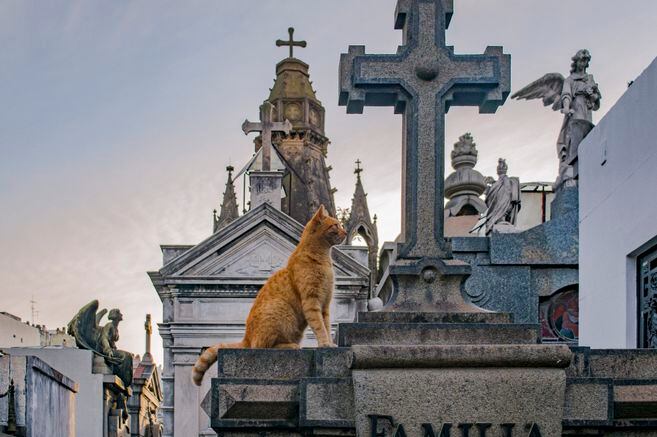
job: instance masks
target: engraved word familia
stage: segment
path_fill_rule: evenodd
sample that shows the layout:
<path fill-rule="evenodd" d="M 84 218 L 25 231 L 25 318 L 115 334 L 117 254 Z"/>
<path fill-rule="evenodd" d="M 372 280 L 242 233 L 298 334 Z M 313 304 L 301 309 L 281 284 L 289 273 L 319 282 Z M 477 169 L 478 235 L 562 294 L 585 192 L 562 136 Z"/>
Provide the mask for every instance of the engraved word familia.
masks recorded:
<path fill-rule="evenodd" d="M 523 425 L 519 425 L 515 423 L 502 423 L 495 426 L 490 423 L 479 422 L 454 424 L 446 422 L 436 429 L 431 423 L 425 423 L 421 424 L 421 437 L 490 437 L 500 435 L 504 437 L 542 437 L 540 430 L 539 425 L 535 423 L 528 423 Z M 370 421 L 371 437 L 407 437 L 407 434 L 402 424 L 396 424 L 392 416 L 382 415 L 368 415 Z"/>

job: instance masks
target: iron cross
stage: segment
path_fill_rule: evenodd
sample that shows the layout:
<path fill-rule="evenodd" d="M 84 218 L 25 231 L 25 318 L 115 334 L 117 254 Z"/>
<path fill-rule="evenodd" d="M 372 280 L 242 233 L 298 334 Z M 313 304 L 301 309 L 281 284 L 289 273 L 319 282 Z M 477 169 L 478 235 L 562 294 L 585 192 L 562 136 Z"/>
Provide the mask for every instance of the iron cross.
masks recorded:
<path fill-rule="evenodd" d="M 280 131 L 288 134 L 292 128 L 292 124 L 287 119 L 283 122 L 274 122 L 273 119 L 274 106 L 269 101 L 265 101 L 260 107 L 260 122 L 250 122 L 247 118 L 242 125 L 243 132 L 247 135 L 252 132 L 261 132 L 262 162 L 262 171 L 271 171 L 271 135 L 273 131 Z"/>
<path fill-rule="evenodd" d="M 294 41 L 293 39 L 294 27 L 290 27 L 288 30 L 289 36 L 289 40 L 287 41 L 279 39 L 276 42 L 276 46 L 280 47 L 281 46 L 289 46 L 289 58 L 293 58 L 293 47 L 296 46 L 304 48 L 306 47 L 307 43 L 305 40 L 299 41 Z"/>
<path fill-rule="evenodd" d="M 348 53 L 341 55 L 340 65 L 339 104 L 345 106 L 348 113 L 362 113 L 364 106 L 393 106 L 396 113 L 403 113 L 402 226 L 402 242 L 398 250 L 398 258 L 407 259 L 438 258 L 448 260 L 451 256 L 450 245 L 445 241 L 443 228 L 444 192 L 444 115 L 451 106 L 479 106 L 480 113 L 493 113 L 505 100 L 510 90 L 510 55 L 504 54 L 502 47 L 488 47 L 482 55 L 455 55 L 452 47 L 445 45 L 445 32 L 453 12 L 453 0 L 397 0 L 395 28 L 403 31 L 403 44 L 395 54 L 365 54 L 365 46 L 349 46 Z"/>

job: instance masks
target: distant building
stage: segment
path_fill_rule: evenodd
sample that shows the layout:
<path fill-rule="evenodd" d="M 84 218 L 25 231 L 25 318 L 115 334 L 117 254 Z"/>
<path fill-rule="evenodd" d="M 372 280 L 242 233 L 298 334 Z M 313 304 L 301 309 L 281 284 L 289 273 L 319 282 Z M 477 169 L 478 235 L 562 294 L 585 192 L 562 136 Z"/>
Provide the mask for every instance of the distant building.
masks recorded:
<path fill-rule="evenodd" d="M 553 184 L 548 182 L 527 182 L 521 184 L 521 208 L 518 214 L 516 226 L 519 230 L 526 230 L 545 222 L 550 219 L 551 209 L 551 204 L 554 197 Z"/>
<path fill-rule="evenodd" d="M 5 312 L 0 312 L 0 348 L 39 346 L 41 345 L 41 331 L 38 327 L 30 325 L 27 321 L 23 322 L 20 318 L 12 314 Z"/>
<path fill-rule="evenodd" d="M 67 334 L 65 328 L 58 328 L 54 330 L 48 330 L 44 325 L 32 325 L 26 321 L 22 321 L 21 318 L 6 312 L 0 312 L 0 348 L 21 347 L 54 346 L 75 347 L 75 339 L 71 336 Z"/>

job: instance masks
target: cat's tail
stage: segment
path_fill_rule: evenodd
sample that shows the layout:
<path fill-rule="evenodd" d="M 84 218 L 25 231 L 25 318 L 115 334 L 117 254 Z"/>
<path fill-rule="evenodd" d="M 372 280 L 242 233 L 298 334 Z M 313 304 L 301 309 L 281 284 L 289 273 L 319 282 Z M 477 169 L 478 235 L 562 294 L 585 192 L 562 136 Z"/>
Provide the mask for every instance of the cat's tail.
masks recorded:
<path fill-rule="evenodd" d="M 223 343 L 212 346 L 204 350 L 196 362 L 192 369 L 192 379 L 195 385 L 200 386 L 204 375 L 211 365 L 216 362 L 219 349 L 232 349 L 245 348 L 244 341 L 233 343 Z"/>

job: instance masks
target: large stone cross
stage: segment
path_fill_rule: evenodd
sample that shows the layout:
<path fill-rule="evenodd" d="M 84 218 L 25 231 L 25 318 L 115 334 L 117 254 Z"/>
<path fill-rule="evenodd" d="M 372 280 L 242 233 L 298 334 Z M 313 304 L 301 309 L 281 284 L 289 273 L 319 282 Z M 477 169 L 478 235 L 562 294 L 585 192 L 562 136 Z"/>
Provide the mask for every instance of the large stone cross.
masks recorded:
<path fill-rule="evenodd" d="M 455 55 L 452 47 L 445 45 L 445 32 L 453 12 L 453 0 L 397 0 L 395 28 L 403 30 L 403 44 L 394 55 L 366 54 L 364 46 L 349 46 L 348 53 L 341 55 L 339 105 L 345 105 L 348 113 L 362 113 L 364 106 L 394 106 L 395 112 L 403 114 L 402 227 L 398 258 L 416 259 L 425 257 L 447 259 L 451 257 L 449 244 L 445 241 L 443 229 L 444 191 L 444 115 L 451 106 L 479 106 L 480 113 L 492 113 L 504 102 L 510 90 L 510 55 L 504 54 L 502 47 L 488 47 L 482 55 Z"/>
<path fill-rule="evenodd" d="M 269 101 L 265 101 L 260 107 L 260 122 L 250 122 L 247 118 L 242 125 L 243 132 L 247 135 L 252 132 L 261 132 L 262 162 L 262 168 L 258 170 L 267 172 L 271 170 L 271 135 L 273 131 L 281 131 L 288 134 L 292 128 L 290 121 L 286 119 L 285 122 L 274 122 L 273 119 L 274 106 Z"/>

